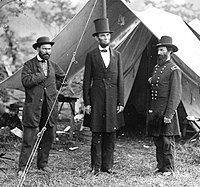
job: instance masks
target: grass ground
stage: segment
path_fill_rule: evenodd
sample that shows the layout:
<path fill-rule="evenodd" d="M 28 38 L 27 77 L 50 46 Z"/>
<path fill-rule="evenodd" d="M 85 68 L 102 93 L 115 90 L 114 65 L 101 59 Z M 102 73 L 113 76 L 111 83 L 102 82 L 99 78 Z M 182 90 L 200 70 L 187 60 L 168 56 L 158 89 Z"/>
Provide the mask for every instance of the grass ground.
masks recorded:
<path fill-rule="evenodd" d="M 27 175 L 23 186 L 30 187 L 184 187 L 200 187 L 200 153 L 199 142 L 189 143 L 183 144 L 183 142 L 177 142 L 176 165 L 176 171 L 174 176 L 166 177 L 151 174 L 156 165 L 155 156 L 155 148 L 151 139 L 147 138 L 132 138 L 128 137 L 118 138 L 116 143 L 114 168 L 118 173 L 112 176 L 108 174 L 102 173 L 98 176 L 94 176 L 89 172 L 90 168 L 89 166 L 90 162 L 90 139 L 89 137 L 76 140 L 77 149 L 73 151 L 69 151 L 69 143 L 62 138 L 62 143 L 60 142 L 54 145 L 49 158 L 49 165 L 53 170 L 53 174 L 49 174 L 36 170 L 35 159 Z M 6 174 L 0 171 L 0 186 L 7 187 L 16 187 L 19 181 L 16 176 L 17 164 L 19 155 L 20 141 L 16 140 L 17 141 L 9 141 L 4 143 L 2 142 L 0 147 L 1 151 L 6 151 L 6 157 L 13 158 L 15 161 L 1 160 L 0 158 L 0 168 L 4 170 Z"/>

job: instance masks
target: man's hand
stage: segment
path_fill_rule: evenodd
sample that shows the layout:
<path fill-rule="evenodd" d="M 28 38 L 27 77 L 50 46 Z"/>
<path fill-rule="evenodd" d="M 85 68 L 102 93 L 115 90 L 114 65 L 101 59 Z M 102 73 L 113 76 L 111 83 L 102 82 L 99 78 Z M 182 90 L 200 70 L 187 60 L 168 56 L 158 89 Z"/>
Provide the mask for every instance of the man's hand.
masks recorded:
<path fill-rule="evenodd" d="M 87 105 L 86 107 L 85 105 L 85 112 L 86 114 L 90 114 L 91 112 L 91 105 Z"/>
<path fill-rule="evenodd" d="M 152 81 L 152 77 L 151 76 L 148 80 L 148 81 L 150 85 Z"/>
<path fill-rule="evenodd" d="M 124 106 L 117 106 L 117 113 L 119 113 L 123 111 L 124 110 Z"/>
<path fill-rule="evenodd" d="M 166 124 L 170 124 L 171 123 L 171 119 L 167 118 L 168 117 L 164 117 L 164 123 Z"/>

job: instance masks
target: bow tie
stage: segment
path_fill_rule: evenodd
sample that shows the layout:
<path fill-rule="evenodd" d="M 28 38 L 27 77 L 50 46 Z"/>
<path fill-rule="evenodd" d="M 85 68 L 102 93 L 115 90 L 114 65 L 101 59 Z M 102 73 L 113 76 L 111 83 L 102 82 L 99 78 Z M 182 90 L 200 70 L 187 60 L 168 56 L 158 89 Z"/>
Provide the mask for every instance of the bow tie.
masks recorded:
<path fill-rule="evenodd" d="M 103 52 L 108 52 L 108 50 L 106 49 L 104 49 L 99 51 Z"/>

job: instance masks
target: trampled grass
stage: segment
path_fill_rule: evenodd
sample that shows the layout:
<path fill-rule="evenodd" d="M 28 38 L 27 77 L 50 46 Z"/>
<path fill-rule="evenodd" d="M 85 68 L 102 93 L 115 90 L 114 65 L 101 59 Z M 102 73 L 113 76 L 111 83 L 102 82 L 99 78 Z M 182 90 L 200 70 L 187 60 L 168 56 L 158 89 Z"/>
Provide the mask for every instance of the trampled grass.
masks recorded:
<path fill-rule="evenodd" d="M 51 151 L 49 159 L 49 166 L 53 169 L 53 173 L 49 174 L 36 170 L 35 159 L 27 175 L 23 186 L 30 187 L 107 187 L 184 187 L 200 187 L 200 153 L 199 142 L 182 144 L 182 142 L 177 142 L 176 147 L 176 171 L 174 176 L 167 177 L 156 175 L 152 173 L 156 165 L 155 154 L 155 148 L 151 139 L 142 137 L 140 138 L 132 138 L 125 137 L 121 138 L 118 138 L 116 142 L 114 170 L 118 173 L 113 175 L 102 173 L 98 176 L 95 176 L 90 173 L 90 143 L 89 138 L 85 139 L 77 140 L 75 145 L 79 148 L 70 152 L 68 141 L 62 143 L 54 144 L 53 148 Z M 11 141 L 0 146 L 2 151 L 6 151 L 6 157 L 15 159 L 15 161 L 4 160 L 0 159 L 0 168 L 7 173 L 5 175 L 0 169 L 0 186 L 7 187 L 16 187 L 19 181 L 16 174 L 20 147 L 19 140 L 15 142 Z"/>

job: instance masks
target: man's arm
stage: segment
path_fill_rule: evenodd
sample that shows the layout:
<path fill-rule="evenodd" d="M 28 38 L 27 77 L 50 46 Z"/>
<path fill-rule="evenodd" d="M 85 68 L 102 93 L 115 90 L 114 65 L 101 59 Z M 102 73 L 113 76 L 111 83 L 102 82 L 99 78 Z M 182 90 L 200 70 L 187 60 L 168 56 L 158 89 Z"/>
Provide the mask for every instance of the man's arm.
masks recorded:
<path fill-rule="evenodd" d="M 118 100 L 117 113 L 119 113 L 123 111 L 124 107 L 124 82 L 123 69 L 123 65 L 121 59 L 121 55 L 122 54 L 118 53 Z"/>
<path fill-rule="evenodd" d="M 91 64 L 92 58 L 91 60 L 91 55 L 88 53 L 86 57 L 85 64 L 85 69 L 83 79 L 83 95 L 84 105 L 86 106 L 91 105 L 90 96 L 90 90 L 92 78 L 92 71 Z"/>
<path fill-rule="evenodd" d="M 168 102 L 166 110 L 164 117 L 165 117 L 165 121 L 169 121 L 173 118 L 173 114 L 174 115 L 181 100 L 182 92 L 181 75 L 181 70 L 177 68 L 173 70 L 170 79 L 170 92 L 168 100 Z M 169 118 L 170 120 L 168 120 Z"/>

